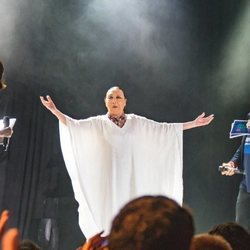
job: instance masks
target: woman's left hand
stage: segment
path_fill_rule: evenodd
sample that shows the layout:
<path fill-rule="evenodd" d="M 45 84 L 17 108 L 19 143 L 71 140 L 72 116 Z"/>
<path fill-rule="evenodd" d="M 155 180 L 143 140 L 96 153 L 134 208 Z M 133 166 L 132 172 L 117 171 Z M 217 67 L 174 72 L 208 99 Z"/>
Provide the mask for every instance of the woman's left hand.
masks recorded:
<path fill-rule="evenodd" d="M 208 115 L 210 116 L 205 116 L 205 112 L 202 113 L 202 114 L 197 117 L 194 121 L 194 123 L 195 127 L 204 126 L 208 125 L 214 118 L 214 114 Z"/>

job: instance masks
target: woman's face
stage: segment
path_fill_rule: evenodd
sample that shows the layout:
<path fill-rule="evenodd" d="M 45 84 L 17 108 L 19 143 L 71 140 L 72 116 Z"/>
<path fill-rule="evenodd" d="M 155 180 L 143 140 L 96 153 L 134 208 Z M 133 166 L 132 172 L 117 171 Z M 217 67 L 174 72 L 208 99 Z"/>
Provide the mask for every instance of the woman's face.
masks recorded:
<path fill-rule="evenodd" d="M 106 93 L 105 102 L 106 107 L 109 115 L 121 116 L 124 112 L 124 107 L 125 109 L 127 99 L 126 99 L 122 90 L 118 88 L 114 87 L 115 88 L 112 88 Z"/>

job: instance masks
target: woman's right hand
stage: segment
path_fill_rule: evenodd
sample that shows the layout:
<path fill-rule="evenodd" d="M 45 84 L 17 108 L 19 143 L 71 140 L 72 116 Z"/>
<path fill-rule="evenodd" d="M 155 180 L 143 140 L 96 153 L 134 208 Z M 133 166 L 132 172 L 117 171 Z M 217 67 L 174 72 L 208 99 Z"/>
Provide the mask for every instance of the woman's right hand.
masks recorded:
<path fill-rule="evenodd" d="M 57 109 L 54 103 L 49 95 L 47 95 L 45 99 L 43 96 L 40 96 L 40 99 L 43 105 L 49 110 L 53 113 L 57 110 Z"/>
<path fill-rule="evenodd" d="M 42 103 L 46 108 L 52 112 L 52 114 L 56 116 L 60 122 L 62 122 L 65 126 L 66 124 L 66 117 L 62 112 L 58 110 L 56 106 L 49 95 L 47 95 L 45 99 L 43 96 L 40 96 L 40 99 Z"/>

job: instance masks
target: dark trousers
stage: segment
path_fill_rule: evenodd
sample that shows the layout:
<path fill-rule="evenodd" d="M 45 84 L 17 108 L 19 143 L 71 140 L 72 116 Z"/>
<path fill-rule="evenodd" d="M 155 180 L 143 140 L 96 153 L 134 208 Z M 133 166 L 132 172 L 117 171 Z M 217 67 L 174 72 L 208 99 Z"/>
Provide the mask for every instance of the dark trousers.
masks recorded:
<path fill-rule="evenodd" d="M 250 193 L 246 192 L 244 189 L 240 188 L 239 191 L 236 204 L 236 222 L 243 226 L 244 227 L 250 232 Z"/>

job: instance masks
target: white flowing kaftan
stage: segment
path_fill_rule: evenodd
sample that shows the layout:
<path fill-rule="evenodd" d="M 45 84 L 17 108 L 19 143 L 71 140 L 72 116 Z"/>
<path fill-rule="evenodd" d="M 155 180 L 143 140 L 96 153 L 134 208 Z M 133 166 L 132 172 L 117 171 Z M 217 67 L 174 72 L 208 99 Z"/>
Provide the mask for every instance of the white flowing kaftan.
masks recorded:
<path fill-rule="evenodd" d="M 183 127 L 182 123 L 159 123 L 134 114 L 126 114 L 126 122 L 122 128 L 119 127 L 110 120 L 107 115 L 102 115 L 81 120 L 76 120 L 66 116 L 67 127 L 60 122 L 60 138 L 62 150 L 66 166 L 71 179 L 74 191 L 75 197 L 79 204 L 79 224 L 84 235 L 88 238 L 103 230 L 108 235 L 112 220 L 122 206 L 132 199 L 144 195 L 164 195 L 175 199 L 178 203 L 182 204 L 183 190 L 182 170 L 183 162 L 182 152 L 183 150 Z"/>

